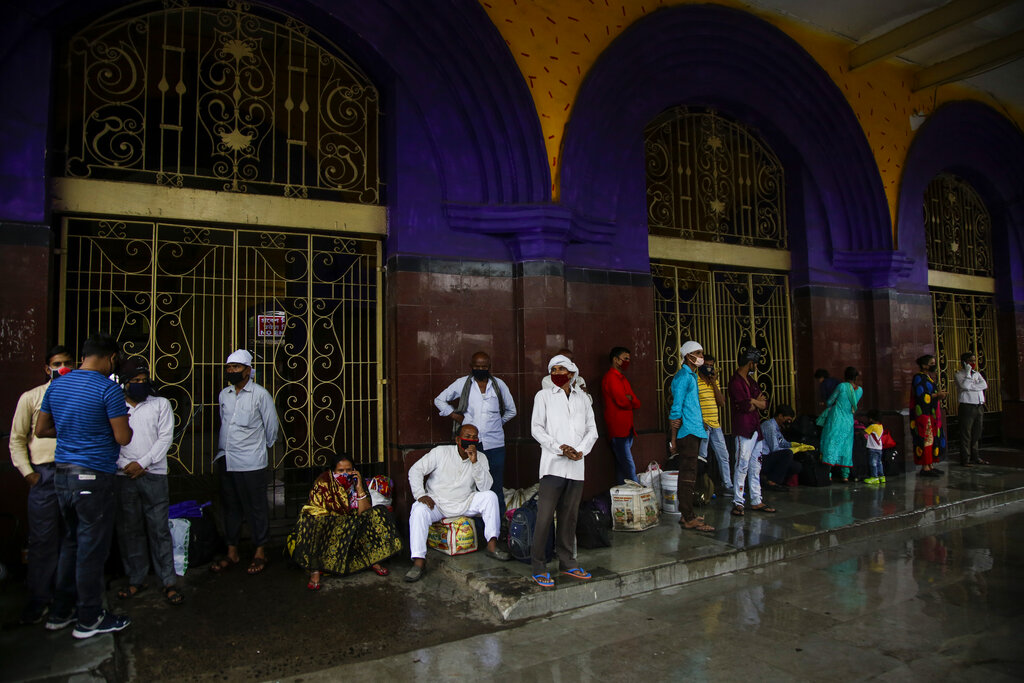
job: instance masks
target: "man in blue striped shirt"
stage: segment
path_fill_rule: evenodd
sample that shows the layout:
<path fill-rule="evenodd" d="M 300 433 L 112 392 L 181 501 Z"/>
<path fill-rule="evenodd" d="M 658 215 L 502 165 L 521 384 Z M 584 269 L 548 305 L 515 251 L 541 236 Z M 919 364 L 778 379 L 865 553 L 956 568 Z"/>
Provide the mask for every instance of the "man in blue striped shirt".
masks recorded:
<path fill-rule="evenodd" d="M 83 344 L 83 361 L 80 367 L 51 383 L 44 396 L 35 431 L 37 437 L 56 437 L 55 461 L 56 465 L 55 486 L 66 531 L 62 544 L 54 606 L 45 626 L 49 630 L 61 630 L 78 619 L 72 636 L 79 639 L 121 630 L 130 624 L 129 617 L 110 614 L 103 609 L 104 567 L 110 549 L 114 520 L 114 483 L 120 446 L 130 443 L 132 435 L 123 393 L 118 385 L 108 378 L 118 366 L 120 347 L 110 334 L 96 333 Z"/>

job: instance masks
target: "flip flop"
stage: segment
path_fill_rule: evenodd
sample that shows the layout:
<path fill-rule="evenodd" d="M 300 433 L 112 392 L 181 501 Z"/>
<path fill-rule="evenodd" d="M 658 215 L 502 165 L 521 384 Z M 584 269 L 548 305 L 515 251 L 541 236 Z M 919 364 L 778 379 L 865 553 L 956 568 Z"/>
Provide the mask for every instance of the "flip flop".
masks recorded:
<path fill-rule="evenodd" d="M 133 598 L 148 588 L 148 584 L 143 583 L 138 585 L 130 585 L 126 588 L 122 589 L 117 592 L 117 598 L 120 600 L 125 600 Z"/>
<path fill-rule="evenodd" d="M 184 601 L 184 596 L 178 589 L 173 586 L 168 586 L 163 589 L 166 602 L 172 605 L 181 605 Z"/>
<path fill-rule="evenodd" d="M 776 513 L 777 511 L 776 509 L 769 506 L 765 504 L 761 504 L 760 506 L 753 506 L 749 509 L 764 513 Z"/>
<path fill-rule="evenodd" d="M 713 532 L 715 528 L 704 523 L 703 517 L 696 517 L 688 522 L 680 521 L 680 525 L 687 530 L 692 530 L 702 532 Z"/>
<path fill-rule="evenodd" d="M 542 574 L 538 574 L 532 575 L 531 579 L 538 585 L 544 588 L 549 588 L 554 587 L 554 582 L 549 573 Z"/>
<path fill-rule="evenodd" d="M 735 505 L 730 513 L 734 516 L 744 516 L 744 510 L 743 506 Z"/>
<path fill-rule="evenodd" d="M 390 574 L 390 572 L 388 569 L 383 567 L 378 564 L 374 564 L 376 565 L 371 565 L 371 570 L 379 576 L 386 576 Z"/>
<path fill-rule="evenodd" d="M 210 571 L 216 574 L 224 573 L 240 563 L 240 560 L 232 560 L 226 557 L 218 561 L 217 561 L 210 565 L 209 570 Z"/>
<path fill-rule="evenodd" d="M 266 558 L 262 557 L 254 557 L 251 563 L 247 569 L 247 573 L 251 576 L 261 573 L 265 569 L 267 562 Z"/>
<path fill-rule="evenodd" d="M 321 584 L 319 581 L 315 582 L 311 580 L 307 583 L 307 589 L 311 591 L 316 591 L 320 590 Z"/>
<path fill-rule="evenodd" d="M 568 576 L 578 579 L 583 580 L 588 580 L 592 578 L 592 575 L 581 568 L 578 567 L 567 571 L 562 571 L 561 573 Z"/>

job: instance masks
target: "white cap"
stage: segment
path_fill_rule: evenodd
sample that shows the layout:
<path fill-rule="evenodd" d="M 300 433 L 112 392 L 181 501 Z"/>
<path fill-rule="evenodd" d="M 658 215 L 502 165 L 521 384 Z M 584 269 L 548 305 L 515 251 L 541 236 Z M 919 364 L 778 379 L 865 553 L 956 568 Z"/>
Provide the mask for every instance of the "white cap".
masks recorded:
<path fill-rule="evenodd" d="M 229 355 L 225 363 L 230 364 L 236 363 L 252 367 L 253 357 L 250 352 L 244 349 L 238 349 Z"/>
<path fill-rule="evenodd" d="M 563 355 L 556 355 L 549 360 L 548 367 L 548 372 L 550 373 L 553 367 L 557 365 L 564 367 L 572 373 L 577 373 L 579 368 L 567 357 Z"/>
<path fill-rule="evenodd" d="M 684 357 L 697 351 L 703 351 L 703 348 L 698 342 L 690 340 L 683 344 L 680 348 L 680 356 Z"/>

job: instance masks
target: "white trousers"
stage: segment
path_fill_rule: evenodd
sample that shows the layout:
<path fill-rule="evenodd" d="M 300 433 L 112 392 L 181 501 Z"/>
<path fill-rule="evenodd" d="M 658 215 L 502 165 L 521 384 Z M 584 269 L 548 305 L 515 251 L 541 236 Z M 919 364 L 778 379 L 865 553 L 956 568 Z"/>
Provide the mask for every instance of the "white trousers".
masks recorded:
<path fill-rule="evenodd" d="M 421 559 L 426 557 L 428 529 L 430 525 L 447 517 L 465 516 L 470 517 L 481 517 L 484 522 L 486 540 L 496 539 L 500 531 L 500 510 L 496 494 L 492 491 L 475 492 L 467 510 L 447 515 L 443 514 L 436 503 L 433 509 L 418 501 L 414 502 L 411 509 L 409 526 L 411 557 L 415 559 Z"/>
<path fill-rule="evenodd" d="M 760 505 L 762 501 L 760 478 L 762 459 L 757 431 L 749 438 L 736 437 L 736 463 L 733 481 L 734 487 L 734 505 L 744 506 L 744 498 L 745 490 L 749 487 L 750 497 L 750 505 L 755 506 Z"/>

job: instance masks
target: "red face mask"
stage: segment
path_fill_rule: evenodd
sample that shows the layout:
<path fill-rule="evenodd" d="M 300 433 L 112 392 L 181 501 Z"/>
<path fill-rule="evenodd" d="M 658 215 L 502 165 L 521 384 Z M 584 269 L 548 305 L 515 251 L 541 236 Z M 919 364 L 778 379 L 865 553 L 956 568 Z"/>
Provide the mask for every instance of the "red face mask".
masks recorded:
<path fill-rule="evenodd" d="M 628 369 L 630 365 L 630 360 L 623 360 L 622 362 L 621 360 L 620 370 L 624 371 Z"/>
<path fill-rule="evenodd" d="M 564 387 L 570 380 L 570 376 L 566 374 L 553 375 L 551 377 L 552 382 L 558 387 Z"/>

